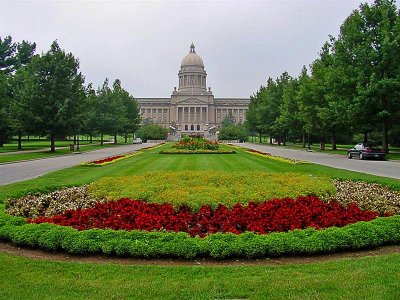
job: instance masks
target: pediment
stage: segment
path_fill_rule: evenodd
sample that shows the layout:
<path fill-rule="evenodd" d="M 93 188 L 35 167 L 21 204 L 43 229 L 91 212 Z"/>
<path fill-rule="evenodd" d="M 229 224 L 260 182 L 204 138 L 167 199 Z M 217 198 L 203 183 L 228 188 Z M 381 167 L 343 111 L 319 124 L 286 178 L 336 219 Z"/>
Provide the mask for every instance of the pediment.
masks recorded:
<path fill-rule="evenodd" d="M 203 104 L 207 105 L 208 103 L 208 102 L 197 98 L 191 97 L 192 98 L 187 98 L 179 101 L 176 103 L 180 105 L 185 104 Z"/>

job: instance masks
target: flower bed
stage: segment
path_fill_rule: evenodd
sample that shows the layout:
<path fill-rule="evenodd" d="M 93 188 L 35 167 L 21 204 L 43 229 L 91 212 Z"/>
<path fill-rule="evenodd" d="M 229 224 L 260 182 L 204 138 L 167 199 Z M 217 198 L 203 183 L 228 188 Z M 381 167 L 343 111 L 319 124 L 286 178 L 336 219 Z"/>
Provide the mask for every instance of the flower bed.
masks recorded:
<path fill-rule="evenodd" d="M 381 215 L 388 214 L 400 214 L 400 192 L 392 190 L 379 184 L 348 180 L 342 181 L 335 179 L 333 182 L 337 191 L 337 193 L 331 198 L 345 206 L 353 202 L 357 203 L 360 208 L 364 210 L 371 210 L 379 212 Z"/>
<path fill-rule="evenodd" d="M 216 210 L 212 210 L 210 206 L 202 206 L 197 213 L 192 213 L 188 207 L 182 207 L 175 210 L 171 204 L 151 204 L 138 200 L 133 201 L 126 198 L 102 204 L 96 204 L 93 208 L 70 210 L 53 217 L 39 217 L 35 219 L 28 219 L 28 223 L 51 223 L 64 226 L 71 226 L 79 230 L 85 230 L 95 228 L 121 230 L 162 230 L 178 232 L 186 232 L 193 236 L 198 235 L 202 236 L 216 232 L 241 234 L 246 231 L 250 231 L 261 234 L 273 232 L 285 232 L 291 230 L 312 227 L 318 229 L 336 226 L 340 227 L 360 221 L 370 221 L 379 215 L 375 212 L 366 212 L 359 209 L 356 204 L 351 204 L 346 208 L 333 201 L 326 203 L 313 196 L 294 198 L 275 199 L 258 204 L 252 202 L 245 206 L 237 204 L 231 209 L 219 204 Z"/>
<path fill-rule="evenodd" d="M 236 151 L 232 150 L 217 149 L 217 150 L 202 149 L 192 150 L 182 149 L 178 149 L 170 148 L 172 149 L 164 150 L 163 150 L 158 153 L 163 154 L 236 154 Z"/>
<path fill-rule="evenodd" d="M 267 158 L 270 159 L 282 162 L 293 164 L 310 164 L 310 162 L 302 160 L 295 159 L 289 158 L 273 155 L 271 153 L 263 152 L 258 150 L 250 149 L 245 150 L 250 153 L 262 156 Z"/>
<path fill-rule="evenodd" d="M 140 153 L 141 152 L 131 152 L 133 153 L 129 153 L 121 155 L 112 156 L 102 159 L 92 161 L 81 163 L 82 166 L 102 166 L 114 163 L 123 159 L 129 158 L 136 155 Z"/>
<path fill-rule="evenodd" d="M 103 203 L 109 201 L 105 198 L 95 197 L 89 194 L 88 189 L 88 185 L 83 185 L 85 186 L 66 188 L 46 194 L 42 194 L 38 193 L 34 194 L 30 194 L 18 199 L 9 199 L 6 203 L 6 212 L 11 215 L 31 218 L 35 218 L 41 216 L 50 217 L 62 213 L 67 210 L 82 209 L 93 207 L 98 203 Z"/>
<path fill-rule="evenodd" d="M 105 177 L 89 185 L 89 191 L 92 196 L 102 198 L 117 199 L 122 198 L 141 199 L 148 202 L 163 203 L 170 203 L 176 208 L 183 206 L 188 206 L 196 210 L 205 205 L 209 205 L 214 208 L 220 203 L 231 208 L 237 203 L 245 205 L 251 201 L 259 203 L 267 199 L 304 196 L 311 195 L 328 197 L 336 192 L 331 179 L 322 177 L 316 177 L 294 173 L 288 173 L 274 174 L 262 172 L 241 172 L 207 171 L 180 171 L 174 172 L 156 171 L 134 176 Z"/>
<path fill-rule="evenodd" d="M 194 151 L 202 149 L 205 150 L 215 150 L 215 151 L 219 149 L 219 145 L 218 141 L 212 141 L 208 140 L 201 136 L 195 135 L 186 135 L 179 141 L 175 143 L 173 147 L 178 149 L 185 150 Z"/>
<path fill-rule="evenodd" d="M 166 143 L 164 142 L 150 146 L 145 147 L 140 149 L 139 151 L 146 150 L 154 149 L 162 146 Z"/>

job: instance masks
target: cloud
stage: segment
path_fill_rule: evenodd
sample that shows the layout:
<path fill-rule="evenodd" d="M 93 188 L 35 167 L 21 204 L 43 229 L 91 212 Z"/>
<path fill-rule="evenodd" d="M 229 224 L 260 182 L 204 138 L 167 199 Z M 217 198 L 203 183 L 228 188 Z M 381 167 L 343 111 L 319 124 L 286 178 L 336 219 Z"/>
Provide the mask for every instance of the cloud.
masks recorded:
<path fill-rule="evenodd" d="M 189 50 L 191 42 L 195 43 L 197 52 L 203 59 L 208 76 L 208 82 L 216 97 L 248 97 L 266 82 L 267 77 L 276 77 L 286 70 L 293 76 L 298 76 L 302 66 L 312 63 L 329 34 L 337 35 L 342 21 L 359 5 L 359 1 L 324 1 L 69 1 L 34 1 L 26 2 L 6 1 L 0 2 L 0 36 L 11 34 L 15 42 L 23 39 L 38 43 L 38 52 L 47 51 L 52 41 L 57 39 L 62 48 L 79 58 L 82 72 L 86 77 L 86 82 L 92 82 L 96 86 L 101 84 L 107 76 L 111 81 L 118 77 L 126 89 L 135 97 L 169 97 L 173 89 L 178 83 L 177 76 L 181 60 Z"/>

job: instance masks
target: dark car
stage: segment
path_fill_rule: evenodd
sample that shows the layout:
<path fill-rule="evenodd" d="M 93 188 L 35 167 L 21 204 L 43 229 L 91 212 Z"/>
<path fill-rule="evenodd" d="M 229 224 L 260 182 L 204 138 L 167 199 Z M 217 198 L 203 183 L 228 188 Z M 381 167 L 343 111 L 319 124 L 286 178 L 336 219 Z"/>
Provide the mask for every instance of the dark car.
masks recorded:
<path fill-rule="evenodd" d="M 361 160 L 369 158 L 374 159 L 378 159 L 382 160 L 385 159 L 386 153 L 385 151 L 378 147 L 374 146 L 370 144 L 358 143 L 353 148 L 348 150 L 347 155 L 348 159 L 357 158 Z"/>

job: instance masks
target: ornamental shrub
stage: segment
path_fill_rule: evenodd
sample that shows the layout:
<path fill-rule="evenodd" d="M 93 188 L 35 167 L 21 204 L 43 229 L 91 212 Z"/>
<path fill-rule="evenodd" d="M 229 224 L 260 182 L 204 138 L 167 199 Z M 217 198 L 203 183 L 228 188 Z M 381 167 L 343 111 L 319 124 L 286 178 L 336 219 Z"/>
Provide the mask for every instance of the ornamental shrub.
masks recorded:
<path fill-rule="evenodd" d="M 216 234 L 208 236 L 203 239 L 196 237 L 192 238 L 187 233 L 169 233 L 161 232 L 98 230 L 78 231 L 68 227 L 57 226 L 52 224 L 32 225 L 15 222 L 9 219 L 4 222 L 6 215 L 0 209 L 0 240 L 13 242 L 22 245 L 37 245 L 34 247 L 41 247 L 47 234 L 52 240 L 45 249 L 62 250 L 71 253 L 85 254 L 89 253 L 120 254 L 143 258 L 150 257 L 175 257 L 180 258 L 209 257 L 221 259 L 240 257 L 252 258 L 285 255 L 303 255 L 373 247 L 390 244 L 400 244 L 400 216 L 378 218 L 369 222 L 360 222 L 340 228 L 331 228 L 322 230 L 310 229 L 260 235 L 251 233 L 237 234 Z M 33 226 L 40 228 L 34 236 L 32 230 Z M 60 237 L 56 243 L 55 236 Z"/>

